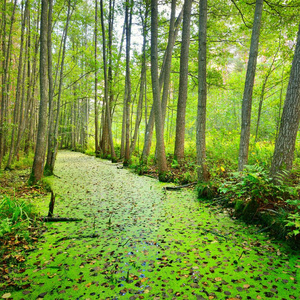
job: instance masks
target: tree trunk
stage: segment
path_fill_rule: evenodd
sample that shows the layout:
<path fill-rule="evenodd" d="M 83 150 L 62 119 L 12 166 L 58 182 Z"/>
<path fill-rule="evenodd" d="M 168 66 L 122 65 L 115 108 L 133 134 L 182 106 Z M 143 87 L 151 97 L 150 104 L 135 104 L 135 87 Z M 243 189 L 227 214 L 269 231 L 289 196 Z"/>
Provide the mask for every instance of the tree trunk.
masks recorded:
<path fill-rule="evenodd" d="M 172 53 L 175 42 L 178 32 L 179 26 L 181 22 L 183 14 L 181 11 L 177 18 L 175 25 L 175 29 L 172 33 L 172 35 L 169 34 L 169 38 L 168 45 L 166 50 L 164 62 L 161 71 L 159 79 L 159 83 L 160 91 L 164 85 L 164 89 L 168 89 L 169 87 L 162 84 L 165 82 L 167 83 L 169 75 L 166 73 L 170 72 Z M 149 119 L 146 125 L 144 144 L 142 155 L 142 161 L 146 162 L 150 152 L 153 133 L 154 127 L 154 104 L 151 109 Z M 162 104 L 162 108 L 163 124 L 164 122 L 164 118 L 166 109 L 167 99 L 167 95 L 163 93 Z M 171 9 L 175 9 L 174 3 L 172 2 L 173 8 Z M 146 120 L 147 115 L 146 113 L 145 120 Z M 170 19 L 170 25 L 172 22 Z M 172 16 L 173 11 L 170 15 Z"/>
<path fill-rule="evenodd" d="M 295 145 L 297 135 L 299 126 L 300 114 L 300 24 L 299 26 L 298 37 L 289 80 L 285 102 L 284 104 L 279 133 L 276 143 L 272 161 L 271 170 L 270 172 L 272 177 L 276 179 L 276 175 L 279 175 L 282 170 L 291 170 L 293 164 Z M 283 174 L 284 177 L 287 174 Z"/>
<path fill-rule="evenodd" d="M 265 91 L 267 84 L 269 78 L 272 73 L 276 68 L 274 65 L 276 58 L 280 48 L 280 42 L 277 49 L 277 50 L 272 60 L 272 62 L 265 76 L 265 78 L 263 82 L 260 98 L 258 112 L 257 120 L 256 124 L 255 139 L 255 144 L 258 140 L 258 134 L 261 116 L 262 108 L 265 92 Z"/>
<path fill-rule="evenodd" d="M 260 30 L 263 5 L 263 0 L 256 0 L 256 4 L 254 18 L 249 56 L 244 91 L 242 106 L 241 132 L 240 139 L 239 153 L 238 164 L 238 170 L 241 171 L 243 170 L 248 161 L 248 156 L 250 136 L 251 112 L 252 100 L 252 96 L 255 76 L 257 60 L 258 52 Z"/>
<path fill-rule="evenodd" d="M 48 19 L 48 0 L 42 0 L 41 16 L 40 37 L 40 95 L 39 116 L 38 125 L 37 140 L 34 159 L 31 175 L 29 181 L 30 184 L 35 184 L 42 178 L 43 174 L 44 167 L 45 149 L 46 142 L 47 120 L 48 91 L 47 72 L 47 33 L 48 25 L 47 27 Z"/>
<path fill-rule="evenodd" d="M 104 99 L 105 107 L 106 121 L 111 153 L 111 160 L 114 161 L 116 160 L 116 157 L 114 148 L 112 132 L 111 115 L 108 98 L 108 84 L 107 71 L 106 50 L 106 41 L 105 34 L 104 19 L 103 4 L 103 0 L 100 1 L 101 17 L 101 21 L 103 45 L 102 54 L 103 52 L 103 62 L 104 82 Z"/>
<path fill-rule="evenodd" d="M 197 159 L 197 169 L 198 181 L 203 182 L 207 181 L 209 176 L 206 163 L 206 113 L 207 91 L 206 75 L 207 55 L 207 0 L 200 0 L 199 28 L 199 45 L 198 68 L 198 100 L 197 123 L 196 137 Z"/>
<path fill-rule="evenodd" d="M 16 143 L 15 139 L 16 131 L 21 129 L 19 128 L 21 109 L 21 96 L 23 77 L 22 78 L 24 66 L 23 61 L 23 56 L 25 29 L 26 22 L 28 9 L 28 0 L 27 0 L 25 4 L 25 7 L 22 16 L 21 36 L 20 45 L 19 59 L 18 70 L 16 90 L 15 103 L 14 110 L 13 123 L 14 125 L 12 129 L 11 137 L 10 150 L 6 168 L 8 168 L 9 169 L 12 162 L 13 156 L 15 149 Z"/>
<path fill-rule="evenodd" d="M 53 174 L 55 163 L 56 156 L 58 149 L 58 133 L 60 114 L 61 99 L 62 87 L 63 80 L 64 64 L 66 49 L 66 42 L 67 38 L 68 30 L 71 14 L 71 7 L 70 0 L 68 2 L 68 8 L 66 24 L 63 37 L 63 42 L 62 57 L 60 67 L 59 87 L 57 101 L 56 112 L 53 130 L 51 138 L 51 144 L 49 145 L 49 149 L 51 146 L 50 153 L 50 158 L 49 163 L 47 160 L 47 166 L 49 169 L 49 174 Z M 72 6 L 72 10 L 76 9 Z M 51 49 L 48 50 L 51 51 Z"/>
<path fill-rule="evenodd" d="M 145 87 L 146 81 L 146 54 L 147 32 L 147 28 L 146 24 L 148 16 L 149 11 L 149 7 L 146 2 L 145 12 L 141 12 L 140 14 L 143 28 L 143 35 L 142 56 L 141 78 L 140 86 L 139 97 L 139 98 L 136 117 L 135 127 L 130 149 L 131 154 L 134 150 L 135 150 L 139 127 L 142 119 L 143 98 L 144 94 Z"/>
<path fill-rule="evenodd" d="M 163 133 L 162 114 L 160 96 L 160 90 L 158 74 L 158 47 L 157 43 L 158 37 L 158 7 L 157 0 L 151 0 L 151 73 L 152 83 L 153 103 L 155 115 L 156 138 L 157 148 L 157 157 L 159 173 L 159 179 L 163 181 L 166 179 L 167 165 L 165 150 Z"/>
<path fill-rule="evenodd" d="M 98 63 L 97 50 L 98 44 L 97 46 L 98 36 L 98 0 L 95 0 L 95 27 L 94 31 L 95 35 L 94 39 L 95 39 L 94 51 L 95 69 L 95 78 L 94 101 L 94 108 L 95 120 L 94 118 L 95 126 L 95 155 L 98 156 L 100 151 L 98 138 L 99 134 L 98 128 L 99 128 L 99 120 L 98 103 Z"/>
<path fill-rule="evenodd" d="M 6 151 L 6 146 L 5 148 L 6 142 L 7 130 L 5 124 L 7 120 L 6 116 L 8 104 L 9 79 L 10 69 L 11 54 L 12 44 L 12 36 L 13 26 L 15 19 L 15 15 L 17 3 L 17 0 L 15 0 L 14 3 L 12 12 L 10 20 L 10 27 L 8 37 L 6 38 L 6 1 L 3 1 L 3 5 L 2 18 L 3 16 L 2 25 L 3 30 L 2 41 L 2 52 L 3 56 L 2 58 L 3 62 L 2 64 L 3 68 L 2 79 L 1 107 L 0 120 L 0 166 L 1 168 L 2 161 Z M 7 45 L 6 42 L 7 38 L 8 38 Z"/>
<path fill-rule="evenodd" d="M 188 63 L 189 55 L 190 33 L 190 24 L 191 14 L 192 0 L 185 0 L 184 5 L 183 19 L 182 38 L 181 45 L 180 68 L 180 73 L 179 90 L 177 108 L 176 130 L 175 145 L 174 156 L 179 162 L 184 158 L 184 151 L 185 129 L 185 125 L 186 103 L 187 99 L 188 77 Z"/>
<path fill-rule="evenodd" d="M 52 20 L 53 4 L 53 0 L 49 0 L 48 24 L 47 42 L 48 50 L 48 71 L 49 93 L 49 111 L 48 134 L 48 147 L 46 163 L 45 167 L 45 171 L 46 175 L 52 175 L 54 171 L 50 168 L 52 156 L 54 151 L 53 146 L 54 122 L 54 110 L 53 95 L 54 93 L 53 88 L 52 63 Z"/>
<path fill-rule="evenodd" d="M 125 12 L 126 20 L 125 18 L 126 30 L 126 70 L 125 83 L 126 87 L 125 102 L 125 148 L 124 163 L 123 161 L 124 166 L 128 166 L 130 159 L 130 105 L 132 100 L 131 99 L 131 89 L 130 66 L 130 58 L 131 38 L 131 34 L 132 12 L 132 7 L 133 5 L 132 0 L 131 2 L 126 4 Z"/>

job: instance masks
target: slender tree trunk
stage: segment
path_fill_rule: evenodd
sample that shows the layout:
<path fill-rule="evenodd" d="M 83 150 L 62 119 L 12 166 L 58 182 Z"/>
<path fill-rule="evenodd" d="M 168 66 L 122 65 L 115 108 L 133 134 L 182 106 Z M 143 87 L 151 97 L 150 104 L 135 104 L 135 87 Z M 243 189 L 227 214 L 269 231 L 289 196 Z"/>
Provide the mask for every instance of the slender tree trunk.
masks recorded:
<path fill-rule="evenodd" d="M 47 40 L 48 52 L 48 71 L 49 93 L 49 111 L 48 134 L 48 147 L 46 163 L 45 168 L 45 175 L 51 175 L 53 174 L 53 170 L 51 170 L 51 162 L 54 150 L 53 139 L 54 141 L 54 107 L 53 98 L 54 92 L 52 69 L 52 20 L 53 4 L 53 0 L 49 0 L 48 24 Z"/>
<path fill-rule="evenodd" d="M 131 88 L 130 65 L 130 59 L 131 37 L 131 33 L 132 11 L 132 7 L 133 5 L 132 0 L 131 2 L 126 4 L 125 12 L 126 20 L 125 18 L 126 30 L 126 74 L 125 83 L 126 87 L 125 108 L 125 148 L 124 163 L 123 161 L 124 166 L 128 166 L 130 159 L 130 105 L 132 101 L 131 98 Z"/>
<path fill-rule="evenodd" d="M 95 33 L 94 40 L 95 41 L 94 50 L 95 70 L 95 81 L 94 98 L 95 96 L 94 103 L 94 108 L 95 120 L 94 118 L 95 126 L 95 155 L 98 156 L 100 151 L 98 138 L 99 134 L 98 127 L 99 129 L 99 124 L 98 117 L 99 119 L 98 102 L 98 59 L 97 55 L 98 41 L 98 0 L 95 0 L 95 24 L 94 35 Z"/>
<path fill-rule="evenodd" d="M 26 139 L 25 140 L 24 151 L 26 155 L 28 155 L 30 149 L 33 149 L 33 145 L 34 145 L 33 141 L 34 137 L 33 130 L 36 117 L 35 109 L 36 105 L 35 94 L 36 94 L 37 86 L 38 75 L 37 64 L 37 59 L 39 48 L 39 38 L 38 34 L 35 34 L 34 47 L 34 51 L 31 71 L 30 86 L 29 99 L 28 110 L 29 127 Z M 36 28 L 38 28 L 39 20 L 37 17 L 36 24 Z M 29 45 L 29 49 L 31 48 Z M 30 40 L 30 35 L 29 38 Z"/>
<path fill-rule="evenodd" d="M 255 140 L 255 144 L 258 140 L 258 134 L 260 122 L 261 116 L 262 108 L 265 92 L 266 86 L 269 78 L 272 73 L 275 69 L 274 64 L 278 53 L 280 48 L 280 42 L 277 49 L 277 50 L 272 60 L 272 62 L 268 70 L 264 80 L 263 83 L 260 98 L 258 112 L 256 127 Z"/>
<path fill-rule="evenodd" d="M 2 51 L 3 55 L 2 59 L 3 59 L 2 91 L 2 97 L 0 119 L 0 166 L 1 168 L 2 161 L 6 151 L 6 142 L 7 130 L 5 124 L 7 121 L 7 116 L 6 118 L 8 103 L 9 80 L 10 68 L 11 55 L 12 47 L 12 36 L 13 26 L 15 19 L 15 15 L 17 4 L 17 0 L 14 0 L 13 9 L 11 14 L 10 23 L 10 27 L 8 37 L 6 37 L 6 1 L 3 1 L 3 9 L 2 14 L 3 18 L 2 23 L 3 21 Z M 6 43 L 7 40 L 7 45 Z"/>
<path fill-rule="evenodd" d="M 166 111 L 168 96 L 169 95 L 170 75 L 171 71 L 172 55 L 176 37 L 178 33 L 179 25 L 182 21 L 183 11 L 181 11 L 176 22 L 176 4 L 177 0 L 172 0 L 171 9 L 171 14 L 169 32 L 168 43 L 166 51 L 164 67 L 163 78 L 163 85 L 162 104 L 162 108 L 163 126 L 165 122 Z"/>
<path fill-rule="evenodd" d="M 115 0 L 110 0 L 109 3 L 109 24 L 108 45 L 108 76 L 109 102 L 109 106 L 111 113 L 111 117 L 112 115 L 112 107 L 114 103 L 113 79 L 113 56 L 112 52 L 113 44 L 113 35 L 115 10 Z"/>
<path fill-rule="evenodd" d="M 199 28 L 199 39 L 198 74 L 198 100 L 197 123 L 196 137 L 197 159 L 197 167 L 198 181 L 208 181 L 208 174 L 206 162 L 206 113 L 207 91 L 206 75 L 207 55 L 207 0 L 200 0 Z"/>
<path fill-rule="evenodd" d="M 23 61 L 23 56 L 25 29 L 28 7 L 28 0 L 27 0 L 25 4 L 25 7 L 22 16 L 21 38 L 20 43 L 19 61 L 18 68 L 17 82 L 16 91 L 15 103 L 14 112 L 13 123 L 14 125 L 12 129 L 11 137 L 10 150 L 8 159 L 6 167 L 8 169 L 10 169 L 16 144 L 15 136 L 20 129 L 19 127 L 21 110 L 21 97 L 23 77 L 22 78 L 24 66 Z"/>
<path fill-rule="evenodd" d="M 17 160 L 19 157 L 19 152 L 21 141 L 22 140 L 25 128 L 25 124 L 27 123 L 28 113 L 28 109 L 30 97 L 30 89 L 31 91 L 30 82 L 30 57 L 29 53 L 30 45 L 30 35 L 29 30 L 30 32 L 29 11 L 29 7 L 25 8 L 25 16 L 27 24 L 26 26 L 27 28 L 26 43 L 25 48 L 24 65 L 22 79 L 22 91 L 21 102 L 19 122 L 18 134 L 15 149 L 13 156 L 13 159 L 17 157 Z M 25 5 L 29 6 L 29 1 L 27 1 Z M 26 95 L 26 101 L 24 100 Z"/>
<path fill-rule="evenodd" d="M 50 143 L 53 145 L 53 149 L 51 151 L 51 158 L 49 162 L 50 173 L 52 174 L 54 170 L 55 165 L 55 161 L 58 149 L 58 134 L 60 115 L 61 99 L 62 89 L 64 70 L 64 64 L 66 49 L 66 42 L 68 33 L 68 29 L 71 16 L 75 8 L 73 5 L 71 13 L 71 5 L 70 0 L 68 2 L 68 8 L 66 24 L 64 32 L 63 40 L 62 61 L 61 59 L 60 70 L 59 87 L 58 94 L 56 112 L 55 118 L 55 122 L 53 134 L 53 141 Z"/>
<path fill-rule="evenodd" d="M 137 138 L 138 138 L 138 132 L 142 117 L 143 99 L 146 81 L 146 53 L 147 33 L 147 29 L 146 24 L 148 16 L 149 11 L 149 7 L 147 4 L 146 9 L 146 11 L 140 14 L 141 16 L 142 23 L 143 29 L 143 35 L 142 56 L 141 78 L 139 96 L 136 118 L 136 119 L 134 132 L 131 144 L 130 151 L 131 153 L 135 150 Z M 145 16 L 144 18 L 142 17 Z"/>
<path fill-rule="evenodd" d="M 166 73 L 170 72 L 172 53 L 176 38 L 178 33 L 179 25 L 181 24 L 183 13 L 183 11 L 181 11 L 177 18 L 175 25 L 175 29 L 172 33 L 172 35 L 169 34 L 169 38 L 168 45 L 166 50 L 164 62 L 161 71 L 159 80 L 160 91 L 163 86 L 163 83 L 168 81 L 167 79 L 169 75 Z M 149 119 L 146 125 L 144 144 L 142 155 L 142 161 L 146 162 L 150 152 L 153 133 L 154 127 L 154 105 L 153 105 L 150 112 Z M 166 109 L 167 99 L 167 95 L 163 94 L 162 104 L 162 108 L 163 124 L 164 122 L 164 118 Z M 168 89 L 170 87 L 164 85 L 164 89 Z M 171 9 L 175 9 L 174 3 L 172 2 L 173 8 Z M 169 23 L 172 23 L 171 19 Z M 172 16 L 173 11 L 170 15 Z"/>
<path fill-rule="evenodd" d="M 2 29 L 1 36 L 2 55 L 1 62 L 2 73 L 1 80 L 1 104 L 0 109 L 1 107 L 0 118 L 0 168 L 1 168 L 3 156 L 4 156 L 4 137 L 5 125 L 4 112 L 6 108 L 6 95 L 5 91 L 6 81 L 6 76 L 7 70 L 5 70 L 6 62 L 5 58 L 6 56 L 6 1 L 3 1 L 2 6 L 2 14 L 1 31 Z"/>
<path fill-rule="evenodd" d="M 183 21 L 182 38 L 181 46 L 180 67 L 180 74 L 179 91 L 177 107 L 176 131 L 175 144 L 174 156 L 179 162 L 184 158 L 184 151 L 185 129 L 185 125 L 186 103 L 187 99 L 188 77 L 188 63 L 189 55 L 190 33 L 190 22 L 191 14 L 192 0 L 185 0 L 184 5 Z"/>
<path fill-rule="evenodd" d="M 39 117 L 37 137 L 37 141 L 36 146 L 34 160 L 32 170 L 29 182 L 30 184 L 34 184 L 42 178 L 43 174 L 44 167 L 45 149 L 46 142 L 47 120 L 48 91 L 47 76 L 47 33 L 48 25 L 47 27 L 48 19 L 48 0 L 42 0 L 41 18 L 40 37 L 40 96 Z"/>
<path fill-rule="evenodd" d="M 298 33 L 297 42 L 290 75 L 285 102 L 284 104 L 279 133 L 275 146 L 270 172 L 272 177 L 276 179 L 276 175 L 277 175 L 283 170 L 291 170 L 293 163 L 296 139 L 299 127 L 300 115 L 300 24 Z M 282 175 L 286 177 L 286 174 Z"/>
<path fill-rule="evenodd" d="M 263 6 L 263 0 L 256 0 L 256 4 L 254 18 L 252 33 L 250 50 L 245 83 L 243 99 L 242 106 L 242 111 L 241 130 L 239 151 L 238 166 L 238 170 L 241 171 L 243 170 L 248 161 L 248 156 L 250 137 L 251 111 L 252 101 L 252 97 L 256 68 L 258 52 L 260 29 L 261 25 L 261 21 Z"/>
<path fill-rule="evenodd" d="M 111 156 L 111 160 L 114 161 L 116 160 L 116 157 L 114 148 L 112 132 L 111 115 L 108 98 L 108 86 L 107 71 L 106 50 L 106 41 L 105 34 L 104 19 L 103 4 L 103 0 L 100 0 L 101 18 L 102 35 L 103 43 L 103 47 L 102 51 L 103 55 L 104 83 L 104 101 L 105 105 L 106 121 L 109 139 L 110 144 Z"/>
<path fill-rule="evenodd" d="M 152 85 L 153 101 L 155 116 L 156 136 L 157 150 L 157 157 L 159 173 L 159 178 L 162 182 L 166 179 L 167 165 L 165 150 L 163 133 L 162 114 L 161 104 L 160 97 L 160 90 L 158 74 L 158 38 L 158 5 L 157 0 L 151 0 L 151 71 Z"/>
<path fill-rule="evenodd" d="M 279 101 L 278 116 L 276 122 L 276 130 L 275 141 L 277 140 L 279 132 L 281 116 L 282 110 L 283 95 L 283 91 L 284 79 L 283 81 L 284 75 L 284 65 L 282 68 L 281 81 L 281 85 Z"/>

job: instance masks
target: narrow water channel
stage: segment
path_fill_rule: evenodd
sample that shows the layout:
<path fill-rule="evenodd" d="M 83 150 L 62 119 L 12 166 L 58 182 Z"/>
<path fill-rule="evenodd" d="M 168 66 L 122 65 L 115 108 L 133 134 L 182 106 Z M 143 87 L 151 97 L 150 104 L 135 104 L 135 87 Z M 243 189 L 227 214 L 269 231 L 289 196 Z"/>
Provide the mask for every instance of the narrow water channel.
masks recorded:
<path fill-rule="evenodd" d="M 12 293 L 13 299 L 197 299 L 300 299 L 300 256 L 277 245 L 255 227 L 246 228 L 246 225 L 230 219 L 227 215 L 208 207 L 208 205 L 196 199 L 196 193 L 190 190 L 172 191 L 163 191 L 163 185 L 154 179 L 139 176 L 112 163 L 70 151 L 61 151 L 58 155 L 55 173 L 58 177 L 51 178 L 51 185 L 56 195 L 56 205 L 54 213 L 59 216 L 82 218 L 82 222 L 57 223 L 47 224 L 48 229 L 38 247 L 28 260 L 28 267 L 24 273 L 16 275 L 16 280 L 21 280 L 27 288 Z M 46 201 L 40 205 L 41 214 L 46 214 L 48 205 Z"/>

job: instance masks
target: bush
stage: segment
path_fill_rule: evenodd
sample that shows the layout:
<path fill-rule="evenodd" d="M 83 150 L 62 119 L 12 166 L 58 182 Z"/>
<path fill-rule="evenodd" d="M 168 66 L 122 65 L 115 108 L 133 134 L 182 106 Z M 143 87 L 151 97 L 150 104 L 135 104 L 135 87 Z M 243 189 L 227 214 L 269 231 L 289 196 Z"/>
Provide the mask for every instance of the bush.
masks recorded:
<path fill-rule="evenodd" d="M 256 165 L 252 166 L 246 166 L 244 172 L 236 172 L 232 173 L 228 181 L 224 182 L 219 189 L 220 193 L 225 194 L 230 197 L 237 199 L 241 199 L 246 202 L 252 200 L 259 203 L 261 205 L 267 204 L 271 202 L 273 203 L 277 203 L 291 197 L 293 198 L 298 195 L 297 190 L 298 189 L 285 185 L 281 180 L 280 184 L 275 184 L 267 171 L 259 166 Z"/>
<path fill-rule="evenodd" d="M 296 244 L 300 235 L 300 200 L 298 200 L 298 187 L 289 186 L 288 184 L 279 178 L 275 184 L 268 172 L 261 167 L 255 165 L 253 166 L 247 166 L 243 172 L 238 172 L 232 173 L 230 179 L 219 186 L 219 192 L 225 196 L 228 203 L 234 206 L 234 216 L 241 218 L 246 222 L 250 223 L 256 220 L 269 229 L 271 233 L 277 236 L 277 238 L 287 238 L 294 237 L 292 243 Z"/>

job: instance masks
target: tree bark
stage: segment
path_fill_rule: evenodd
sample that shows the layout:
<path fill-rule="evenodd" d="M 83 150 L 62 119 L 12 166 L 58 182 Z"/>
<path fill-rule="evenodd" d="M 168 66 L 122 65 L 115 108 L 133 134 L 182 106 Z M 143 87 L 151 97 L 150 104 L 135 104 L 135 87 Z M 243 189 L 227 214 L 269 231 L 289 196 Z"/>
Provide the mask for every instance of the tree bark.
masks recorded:
<path fill-rule="evenodd" d="M 114 161 L 116 160 L 116 157 L 114 148 L 112 132 L 111 115 L 108 98 L 108 84 L 107 71 L 106 50 L 106 41 L 105 34 L 104 19 L 103 4 L 103 0 L 100 1 L 101 16 L 102 36 L 103 47 L 102 51 L 103 55 L 103 61 L 104 81 L 104 99 L 105 107 L 106 121 L 109 139 L 111 154 L 111 160 Z"/>
<path fill-rule="evenodd" d="M 146 27 L 149 11 L 149 7 L 146 2 L 145 12 L 140 12 L 141 19 L 143 28 L 143 35 L 142 56 L 141 78 L 140 86 L 139 97 L 139 98 L 136 117 L 135 127 L 133 136 L 131 144 L 130 151 L 131 153 L 135 150 L 139 127 L 142 119 L 143 98 L 144 94 L 145 87 L 146 81 L 146 55 L 147 33 L 147 25 Z"/>
<path fill-rule="evenodd" d="M 185 0 L 184 5 L 183 19 L 182 38 L 181 44 L 180 67 L 180 71 L 179 90 L 177 108 L 176 131 L 175 143 L 174 158 L 180 161 L 184 159 L 184 152 L 185 130 L 185 125 L 186 103 L 187 99 L 188 77 L 188 63 L 189 55 L 190 33 L 190 24 L 191 14 L 192 0 Z"/>
<path fill-rule="evenodd" d="M 300 24 L 298 34 L 296 47 L 291 70 L 287 92 L 282 114 L 280 126 L 279 133 L 275 146 L 270 172 L 272 177 L 276 179 L 276 175 L 278 175 L 284 170 L 288 171 L 292 169 L 296 139 L 298 131 L 299 126 L 300 114 Z M 287 174 L 283 174 L 284 177 Z"/>
<path fill-rule="evenodd" d="M 165 152 L 164 139 L 163 133 L 162 114 L 161 104 L 160 97 L 160 90 L 158 74 L 158 47 L 157 43 L 158 37 L 158 7 L 157 0 L 151 0 L 151 74 L 152 84 L 153 102 L 155 117 L 156 136 L 157 150 L 157 159 L 158 163 L 159 175 L 160 180 L 164 181 L 166 177 L 167 168 L 167 164 Z"/>
<path fill-rule="evenodd" d="M 6 142 L 7 130 L 5 124 L 7 120 L 6 115 L 8 104 L 9 79 L 10 69 L 11 54 L 12 44 L 12 36 L 13 26 L 15 19 L 15 15 L 17 3 L 17 0 L 14 1 L 14 2 L 10 20 L 10 27 L 8 37 L 6 37 L 6 1 L 3 1 L 3 9 L 2 14 L 3 18 L 2 23 L 3 32 L 2 41 L 2 51 L 3 55 L 2 60 L 3 60 L 2 67 L 3 65 L 2 84 L 1 103 L 0 124 L 0 166 L 1 168 L 3 158 L 5 154 L 6 150 Z M 5 43 L 7 39 L 7 44 Z"/>
<path fill-rule="evenodd" d="M 37 138 L 34 160 L 31 175 L 29 181 L 30 184 L 35 184 L 42 178 L 43 174 L 44 167 L 45 149 L 46 142 L 47 120 L 48 91 L 47 72 L 47 33 L 48 25 L 47 27 L 48 19 L 48 0 L 42 0 L 41 16 L 40 37 L 40 95 L 39 116 Z"/>
<path fill-rule="evenodd" d="M 241 132 L 240 137 L 239 155 L 238 162 L 238 170 L 241 171 L 243 170 L 248 161 L 248 156 L 250 137 L 251 111 L 252 101 L 252 97 L 256 68 L 258 52 L 260 29 L 261 25 L 261 21 L 263 6 L 263 0 L 256 0 L 256 4 L 254 18 L 251 40 L 250 50 L 245 83 L 243 98 L 242 107 Z"/>
<path fill-rule="evenodd" d="M 167 79 L 169 75 L 166 73 L 170 72 L 172 53 L 175 42 L 182 19 L 183 11 L 181 11 L 176 20 L 175 25 L 175 29 L 172 33 L 172 36 L 169 35 L 168 45 L 166 50 L 164 62 L 161 71 L 159 81 L 160 91 L 164 85 L 164 89 L 168 89 L 170 87 L 164 84 L 165 81 L 167 83 L 168 79 Z M 142 161 L 146 162 L 150 152 L 155 120 L 154 115 L 154 105 L 153 105 L 150 112 L 149 119 L 146 125 L 144 144 L 142 155 Z M 164 122 L 164 118 L 166 109 L 167 99 L 167 94 L 163 93 L 162 104 L 162 108 L 163 124 Z M 173 8 L 171 9 L 175 9 L 174 3 L 172 2 Z M 172 22 L 170 19 L 170 25 Z M 172 16 L 173 11 L 170 15 Z M 145 116 L 145 120 L 147 120 L 146 118 Z"/>
<path fill-rule="evenodd" d="M 197 160 L 197 169 L 198 181 L 203 182 L 207 181 L 209 176 L 207 168 L 206 159 L 206 113 L 207 91 L 206 75 L 207 55 L 207 0 L 200 0 L 199 28 L 199 42 L 198 65 L 198 100 L 197 123 L 196 138 Z"/>
<path fill-rule="evenodd" d="M 99 146 L 98 135 L 99 137 L 99 133 L 98 129 L 99 127 L 98 100 L 98 62 L 97 52 L 98 42 L 98 0 L 95 0 L 95 24 L 94 35 L 95 33 L 94 42 L 95 42 L 94 49 L 95 70 L 95 77 L 94 98 L 94 112 L 95 116 L 94 120 L 95 130 L 95 155 L 98 156 L 100 152 Z"/>
<path fill-rule="evenodd" d="M 49 111 L 48 134 L 48 147 L 46 163 L 45 167 L 45 171 L 48 175 L 52 175 L 54 171 L 50 168 L 52 156 L 54 151 L 53 146 L 54 123 L 54 107 L 53 98 L 54 92 L 52 69 L 52 20 L 53 4 L 53 0 L 49 0 L 48 24 L 47 42 L 48 50 L 48 71 L 49 93 Z"/>
<path fill-rule="evenodd" d="M 125 100 L 125 112 L 124 110 L 125 116 L 125 148 L 124 163 L 123 161 L 124 166 L 125 166 L 129 165 L 130 157 L 130 105 L 132 101 L 131 98 L 131 88 L 130 65 L 130 59 L 131 37 L 131 32 L 132 14 L 132 10 L 133 2 L 131 1 L 127 3 L 126 2 L 125 13 L 125 21 L 126 27 L 125 25 L 126 37 L 126 70 L 125 83 L 126 87 Z"/>
<path fill-rule="evenodd" d="M 15 135 L 19 133 L 15 131 L 20 131 L 19 125 L 20 121 L 21 107 L 21 97 L 23 77 L 23 71 L 24 67 L 23 60 L 23 56 L 25 29 L 26 22 L 28 9 L 28 0 L 27 0 L 25 4 L 24 10 L 22 16 L 21 36 L 20 45 L 19 59 L 17 81 L 15 101 L 13 121 L 14 125 L 12 129 L 11 135 L 11 139 L 9 155 L 7 163 L 6 168 L 10 169 L 10 166 L 12 162 L 16 144 Z"/>

